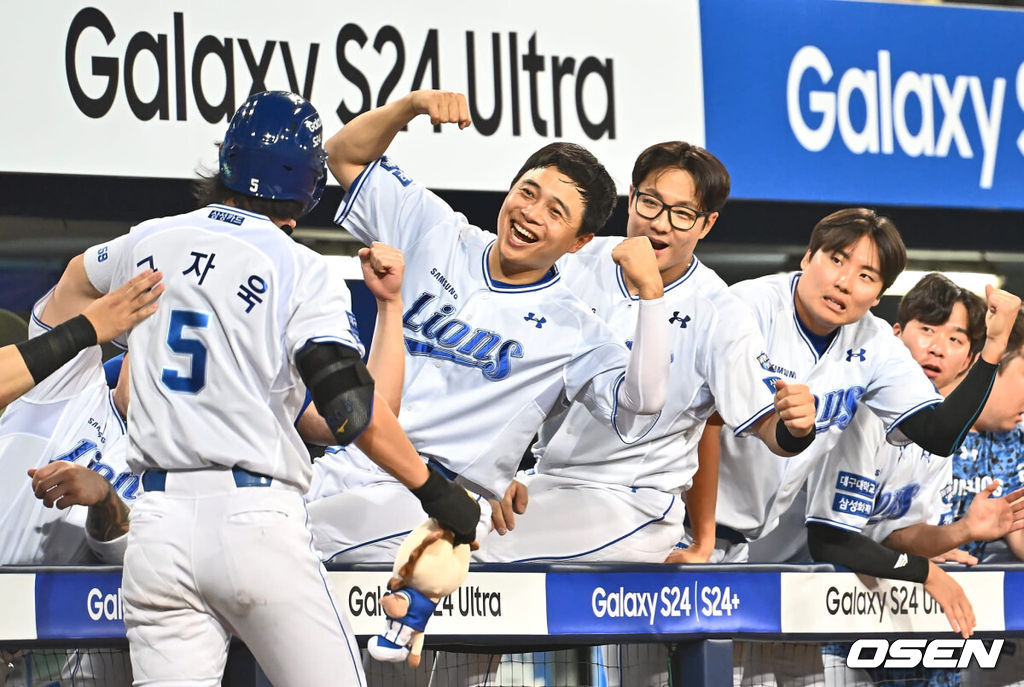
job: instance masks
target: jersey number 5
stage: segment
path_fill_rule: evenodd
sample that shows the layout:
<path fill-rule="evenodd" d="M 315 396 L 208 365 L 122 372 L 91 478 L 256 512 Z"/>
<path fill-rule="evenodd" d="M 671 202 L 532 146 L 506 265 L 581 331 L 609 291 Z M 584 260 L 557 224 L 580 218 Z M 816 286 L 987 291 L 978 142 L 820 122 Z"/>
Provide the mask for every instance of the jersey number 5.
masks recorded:
<path fill-rule="evenodd" d="M 161 379 L 163 385 L 172 391 L 195 394 L 205 386 L 207 350 L 202 341 L 197 339 L 183 338 L 183 328 L 205 329 L 209 323 L 210 314 L 187 310 L 171 310 L 167 344 L 174 353 L 190 356 L 189 374 L 183 375 L 176 370 L 163 368 Z"/>

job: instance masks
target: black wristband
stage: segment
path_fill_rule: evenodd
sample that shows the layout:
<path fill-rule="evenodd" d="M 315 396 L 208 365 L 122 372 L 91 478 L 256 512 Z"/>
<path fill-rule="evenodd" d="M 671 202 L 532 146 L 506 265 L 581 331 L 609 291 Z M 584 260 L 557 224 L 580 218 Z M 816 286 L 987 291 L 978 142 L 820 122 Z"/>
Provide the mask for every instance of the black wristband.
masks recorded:
<path fill-rule="evenodd" d="M 922 556 L 914 554 L 907 554 L 908 558 L 906 569 L 906 580 L 923 584 L 927 579 L 929 572 L 929 560 Z"/>
<path fill-rule="evenodd" d="M 434 468 L 428 465 L 428 477 L 425 483 L 419 487 L 410 490 L 423 503 L 431 502 L 443 497 L 446 493 L 448 488 L 447 479 L 443 476 Z"/>
<path fill-rule="evenodd" d="M 45 333 L 16 345 L 30 374 L 36 385 L 73 358 L 84 349 L 97 344 L 97 334 L 92 324 L 85 316 L 80 314 Z"/>
<path fill-rule="evenodd" d="M 427 515 L 437 520 L 441 526 L 453 531 L 454 545 L 469 544 L 475 540 L 476 528 L 480 518 L 480 508 L 478 503 L 468 494 L 464 488 L 446 478 L 432 466 L 428 466 L 429 474 L 426 483 L 410 491 L 420 500 L 423 508 Z"/>
<path fill-rule="evenodd" d="M 786 452 L 795 454 L 799 453 L 811 445 L 815 437 L 815 431 L 813 430 L 803 437 L 795 437 L 790 432 L 782 419 L 778 418 L 776 423 L 775 434 L 776 441 L 780 448 Z"/>

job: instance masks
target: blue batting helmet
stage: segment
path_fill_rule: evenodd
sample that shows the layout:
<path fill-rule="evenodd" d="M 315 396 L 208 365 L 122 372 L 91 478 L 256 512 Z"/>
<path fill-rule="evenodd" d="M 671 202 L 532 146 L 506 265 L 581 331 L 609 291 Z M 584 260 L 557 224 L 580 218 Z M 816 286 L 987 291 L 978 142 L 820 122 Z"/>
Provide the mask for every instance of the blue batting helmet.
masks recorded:
<path fill-rule="evenodd" d="M 245 195 L 272 200 L 292 200 L 303 204 L 303 214 L 311 211 L 320 199 L 326 183 L 326 154 L 323 149 L 322 123 L 318 112 L 307 100 L 293 93 L 282 91 L 267 91 L 251 95 L 232 117 L 220 149 L 219 162 L 219 175 L 224 184 L 232 190 Z"/>

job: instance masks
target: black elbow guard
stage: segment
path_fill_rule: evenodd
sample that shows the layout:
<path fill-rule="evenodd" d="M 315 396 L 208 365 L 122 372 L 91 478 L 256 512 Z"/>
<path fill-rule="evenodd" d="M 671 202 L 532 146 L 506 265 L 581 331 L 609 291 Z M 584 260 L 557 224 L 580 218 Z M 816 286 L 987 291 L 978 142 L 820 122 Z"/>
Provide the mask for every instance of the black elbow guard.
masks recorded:
<path fill-rule="evenodd" d="M 296 355 L 296 366 L 311 395 L 313 401 L 340 445 L 347 445 L 354 441 L 371 422 L 374 390 L 373 379 L 356 351 L 350 347 L 335 343 L 310 343 Z"/>

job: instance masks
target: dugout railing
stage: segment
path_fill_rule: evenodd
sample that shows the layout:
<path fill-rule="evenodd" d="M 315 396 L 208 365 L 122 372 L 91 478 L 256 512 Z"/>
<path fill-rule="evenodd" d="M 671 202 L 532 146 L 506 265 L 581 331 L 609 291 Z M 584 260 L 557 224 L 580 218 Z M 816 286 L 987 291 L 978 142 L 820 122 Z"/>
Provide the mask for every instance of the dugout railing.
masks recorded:
<path fill-rule="evenodd" d="M 721 686 L 733 683 L 733 640 L 765 640 L 779 642 L 848 641 L 865 637 L 954 637 L 941 610 L 920 585 L 857 575 L 825 565 L 708 565 L 680 566 L 623 564 L 475 565 L 459 591 L 441 602 L 428 628 L 427 646 L 475 654 L 505 654 L 561 648 L 640 643 L 669 645 L 673 684 Z M 125 646 L 119 567 L 0 567 L 0 649 L 13 649 Z M 967 593 L 977 617 L 976 637 L 1004 638 L 1024 635 L 1024 565 L 946 566 Z M 357 566 L 330 569 L 331 583 L 362 645 L 384 625 L 379 603 L 391 571 L 387 566 Z M 268 684 L 243 648 L 233 650 L 225 685 L 254 687 Z M 587 684 L 582 677 L 572 684 Z"/>

